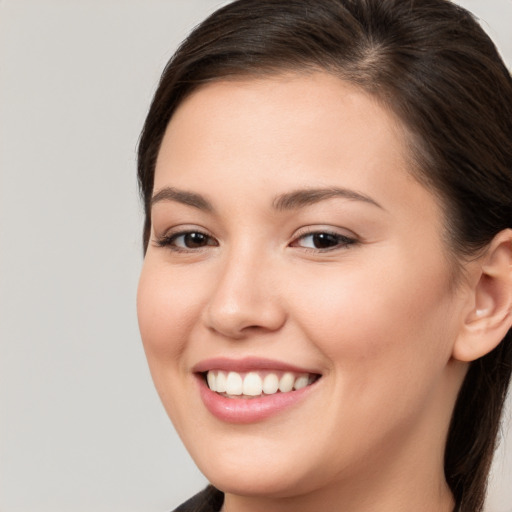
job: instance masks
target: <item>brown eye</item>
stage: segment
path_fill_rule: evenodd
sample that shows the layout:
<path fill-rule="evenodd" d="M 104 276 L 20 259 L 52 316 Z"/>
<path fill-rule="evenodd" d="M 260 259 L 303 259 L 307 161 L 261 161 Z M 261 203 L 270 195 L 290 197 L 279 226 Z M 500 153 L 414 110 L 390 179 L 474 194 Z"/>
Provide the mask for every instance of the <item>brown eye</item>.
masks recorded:
<path fill-rule="evenodd" d="M 333 247 L 339 244 L 339 240 L 337 236 L 327 233 L 320 233 L 312 235 L 312 243 L 315 248 L 322 249 Z"/>
<path fill-rule="evenodd" d="M 178 239 L 182 239 L 182 244 L 187 248 L 197 248 L 209 245 L 209 241 L 210 237 L 209 236 L 199 232 L 189 232 L 191 233 L 184 234 L 178 237 L 175 241 L 176 245 L 179 245 L 176 243 Z"/>
<path fill-rule="evenodd" d="M 168 247 L 173 250 L 178 251 L 182 251 L 198 249 L 208 246 L 217 246 L 218 244 L 216 240 L 208 234 L 198 231 L 186 231 L 168 235 L 157 241 L 157 242 L 160 247 Z"/>
<path fill-rule="evenodd" d="M 337 233 L 323 232 L 313 232 L 300 236 L 292 245 L 308 249 L 323 251 L 339 248 L 346 247 L 357 242 L 352 238 Z"/>

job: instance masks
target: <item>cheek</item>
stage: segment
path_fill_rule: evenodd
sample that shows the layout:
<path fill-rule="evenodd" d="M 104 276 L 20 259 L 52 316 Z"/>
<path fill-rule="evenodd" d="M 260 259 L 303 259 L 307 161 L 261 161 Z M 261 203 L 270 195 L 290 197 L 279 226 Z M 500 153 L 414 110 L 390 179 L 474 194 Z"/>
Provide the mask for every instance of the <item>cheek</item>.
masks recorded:
<path fill-rule="evenodd" d="M 178 272 L 170 270 L 167 265 L 154 262 L 147 256 L 142 269 L 137 295 L 137 308 L 139 327 L 148 362 L 154 378 L 157 367 L 171 364 L 175 367 L 182 359 L 178 356 L 184 351 L 190 331 L 197 322 L 200 305 L 200 298 L 197 293 L 198 283 L 194 283 L 193 279 L 185 278 Z"/>
<path fill-rule="evenodd" d="M 180 412 L 187 409 L 188 398 L 182 385 L 184 377 L 188 377 L 188 371 L 183 354 L 186 349 L 193 326 L 197 324 L 197 306 L 199 302 L 193 280 L 182 280 L 179 273 L 171 272 L 168 266 L 152 260 L 149 254 L 144 262 L 137 293 L 137 311 L 140 332 L 148 364 L 155 387 L 170 418 L 179 432 L 183 429 Z"/>
<path fill-rule="evenodd" d="M 416 286 L 411 285 L 411 277 L 405 272 L 389 274 L 358 273 L 354 269 L 338 279 L 322 280 L 324 286 L 317 288 L 310 282 L 308 299 L 303 305 L 307 314 L 302 317 L 301 328 L 328 360 L 329 395 L 335 398 L 329 402 L 331 430 L 352 438 L 357 446 L 366 454 L 372 442 L 396 442 L 425 416 L 437 414 L 443 398 L 444 372 L 450 356 L 451 335 L 449 327 L 451 301 L 442 279 L 436 281 L 435 274 L 416 275 Z"/>
<path fill-rule="evenodd" d="M 399 380 L 405 382 L 408 374 L 416 372 L 426 374 L 441 371 L 450 356 L 454 332 L 450 327 L 453 298 L 450 292 L 444 264 L 416 270 L 402 267 L 399 273 L 394 266 L 380 265 L 367 265 L 362 268 L 352 267 L 331 273 L 329 278 L 318 276 L 307 283 L 304 290 L 296 290 L 295 297 L 308 297 L 300 307 L 306 313 L 302 315 L 301 323 L 303 328 L 335 368 L 344 370 L 338 374 L 358 382 L 361 387 L 380 378 L 380 385 Z"/>

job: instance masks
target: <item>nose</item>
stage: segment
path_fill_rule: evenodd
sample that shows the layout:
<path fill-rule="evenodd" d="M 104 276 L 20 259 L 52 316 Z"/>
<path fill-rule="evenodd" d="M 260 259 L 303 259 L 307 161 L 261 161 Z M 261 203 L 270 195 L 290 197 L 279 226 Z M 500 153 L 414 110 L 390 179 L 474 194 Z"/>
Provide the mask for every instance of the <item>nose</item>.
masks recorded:
<path fill-rule="evenodd" d="M 252 254 L 246 256 L 238 254 L 227 259 L 223 262 L 213 289 L 205 308 L 203 320 L 208 329 L 229 338 L 236 339 L 241 339 L 254 332 L 265 333 L 279 330 L 286 321 L 286 311 L 280 296 L 276 269 L 270 264 Z"/>

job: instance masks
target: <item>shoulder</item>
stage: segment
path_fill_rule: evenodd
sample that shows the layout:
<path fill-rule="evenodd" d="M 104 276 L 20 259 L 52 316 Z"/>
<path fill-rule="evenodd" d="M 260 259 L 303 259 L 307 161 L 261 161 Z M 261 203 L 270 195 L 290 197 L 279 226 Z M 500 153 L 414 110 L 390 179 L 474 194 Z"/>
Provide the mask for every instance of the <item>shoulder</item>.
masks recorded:
<path fill-rule="evenodd" d="M 200 492 L 175 509 L 173 512 L 220 512 L 224 499 L 224 494 L 220 491 L 210 485 Z"/>

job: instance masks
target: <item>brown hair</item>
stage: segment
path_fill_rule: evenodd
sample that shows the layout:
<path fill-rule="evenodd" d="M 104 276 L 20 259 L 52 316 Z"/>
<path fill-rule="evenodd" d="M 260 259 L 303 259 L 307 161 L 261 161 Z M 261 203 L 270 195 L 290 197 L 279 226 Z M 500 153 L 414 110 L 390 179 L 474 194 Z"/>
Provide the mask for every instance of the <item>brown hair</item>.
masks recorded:
<path fill-rule="evenodd" d="M 512 226 L 512 80 L 494 45 L 469 12 L 446 0 L 238 0 L 220 9 L 198 26 L 179 48 L 166 67 L 150 108 L 139 143 L 138 176 L 145 208 L 144 247 L 148 244 L 151 223 L 150 208 L 156 159 L 165 130 L 174 111 L 183 99 L 201 84 L 221 79 L 268 75 L 293 70 L 322 69 L 357 85 L 383 102 L 400 118 L 410 134 L 411 154 L 415 164 L 413 172 L 440 198 L 445 209 L 449 245 L 457 256 L 469 256 L 486 246 L 499 231 Z M 460 512 L 478 512 L 482 509 L 503 406 L 512 369 L 512 335 L 511 331 L 491 354 L 472 363 L 459 394 L 451 422 L 445 453 L 445 475 Z"/>

